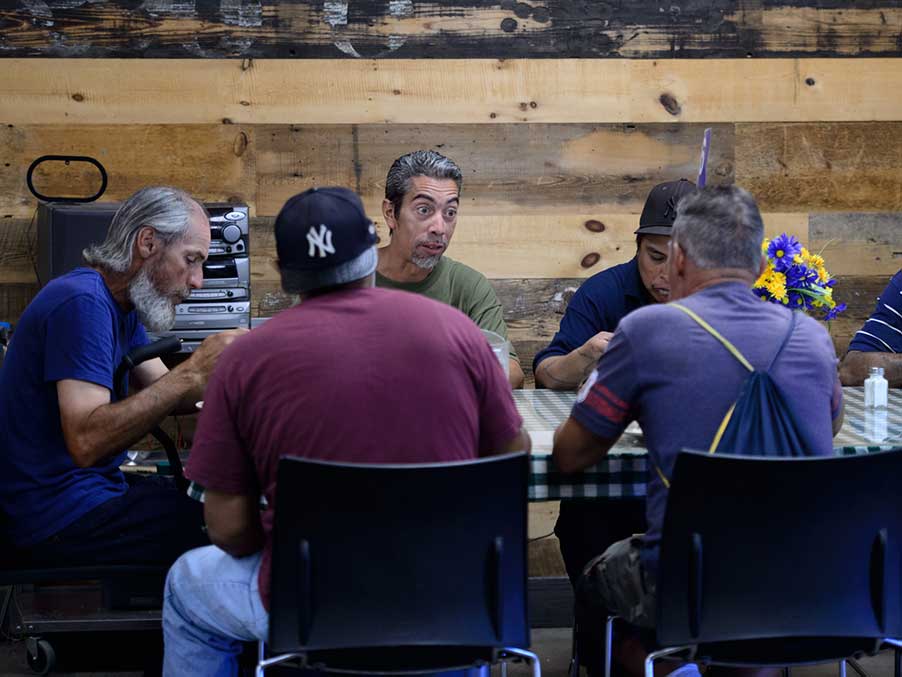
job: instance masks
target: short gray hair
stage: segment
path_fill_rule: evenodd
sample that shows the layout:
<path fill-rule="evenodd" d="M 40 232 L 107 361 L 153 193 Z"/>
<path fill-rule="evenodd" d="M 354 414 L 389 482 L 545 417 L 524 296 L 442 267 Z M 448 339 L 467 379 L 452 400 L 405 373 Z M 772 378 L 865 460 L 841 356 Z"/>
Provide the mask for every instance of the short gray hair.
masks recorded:
<path fill-rule="evenodd" d="M 151 186 L 137 191 L 120 206 L 114 216 L 105 240 L 99 244 L 92 245 L 82 251 L 83 258 L 89 265 L 115 272 L 126 272 L 132 264 L 134 244 L 138 231 L 145 226 L 152 227 L 163 241 L 167 245 L 183 237 L 187 231 L 192 209 L 198 208 L 205 211 L 190 195 L 179 189 L 166 186 Z"/>
<path fill-rule="evenodd" d="M 413 177 L 424 176 L 435 179 L 450 179 L 455 181 L 459 193 L 462 186 L 462 173 L 458 165 L 448 158 L 435 151 L 429 150 L 418 150 L 402 156 L 395 160 L 387 174 L 385 189 L 385 198 L 392 203 L 395 215 L 399 211 L 404 197 L 410 189 L 410 182 Z"/>
<path fill-rule="evenodd" d="M 678 213 L 672 229 L 672 241 L 679 245 L 690 261 L 702 269 L 728 268 L 748 270 L 756 275 L 759 271 L 762 254 L 761 248 L 764 234 L 764 227 L 758 207 L 753 197 L 745 190 L 737 186 L 726 185 L 706 188 L 682 198 L 677 207 Z"/>

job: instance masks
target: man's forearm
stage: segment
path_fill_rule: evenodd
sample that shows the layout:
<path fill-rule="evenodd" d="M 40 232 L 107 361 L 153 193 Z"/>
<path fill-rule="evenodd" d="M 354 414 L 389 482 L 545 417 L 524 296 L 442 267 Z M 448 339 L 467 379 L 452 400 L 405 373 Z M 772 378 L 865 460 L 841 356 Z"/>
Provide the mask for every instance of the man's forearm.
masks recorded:
<path fill-rule="evenodd" d="M 861 386 L 868 376 L 870 367 L 884 367 L 884 376 L 892 388 L 902 388 L 902 354 L 878 352 L 849 351 L 843 359 L 840 368 L 840 378 L 843 386 Z"/>
<path fill-rule="evenodd" d="M 582 354 L 579 348 L 567 354 L 551 356 L 543 360 L 538 366 L 535 376 L 537 383 L 547 388 L 559 390 L 571 390 L 576 388 L 595 365 L 598 361 Z"/>
<path fill-rule="evenodd" d="M 174 370 L 148 387 L 122 401 L 101 405 L 92 412 L 77 430 L 65 431 L 70 453 L 80 467 L 89 467 L 116 453 L 126 449 L 138 441 L 177 407 L 186 394 L 195 391 L 197 377 L 188 370 Z"/>

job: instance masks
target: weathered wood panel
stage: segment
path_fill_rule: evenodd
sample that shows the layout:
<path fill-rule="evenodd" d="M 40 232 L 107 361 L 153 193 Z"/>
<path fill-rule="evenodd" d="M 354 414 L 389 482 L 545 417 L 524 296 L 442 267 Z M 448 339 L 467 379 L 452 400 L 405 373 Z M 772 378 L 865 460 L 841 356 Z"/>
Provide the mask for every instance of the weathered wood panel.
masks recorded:
<path fill-rule="evenodd" d="M 757 59 L 653 60 L 587 59 L 309 60 L 300 65 L 293 60 L 149 59 L 5 59 L 0 74 L 0 120 L 15 124 L 209 124 L 228 119 L 236 123 L 300 123 L 311 124 L 529 122 L 610 123 L 691 122 L 898 121 L 902 113 L 902 70 L 897 59 L 869 59 Z"/>
<path fill-rule="evenodd" d="M 37 281 L 34 263 L 34 258 L 36 254 L 36 235 L 34 224 L 28 219 L 1 218 L 0 223 L 0 284 L 27 285 L 34 285 Z"/>
<path fill-rule="evenodd" d="M 272 0 L 192 0 L 153 0 L 139 4 L 120 0 L 97 3 L 75 3 L 68 0 L 39 0 L 26 3 L 4 0 L 0 9 L 0 55 L 66 57 L 207 57 L 330 58 L 343 57 L 452 58 L 603 57 L 656 58 L 899 55 L 902 12 L 896 2 L 845 3 L 836 1 L 802 2 L 691 0 L 667 6 L 653 0 L 637 0 L 627 3 L 548 0 L 528 3 L 511 0 L 485 4 L 471 0 L 376 2 L 372 0 L 319 2 L 276 2 Z"/>
<path fill-rule="evenodd" d="M 823 253 L 830 273 L 839 276 L 876 275 L 883 276 L 887 279 L 902 267 L 902 213 L 825 213 L 810 215 L 809 232 L 811 250 Z"/>
<path fill-rule="evenodd" d="M 600 211 L 590 214 L 546 214 L 527 212 L 517 215 L 487 216 L 462 214 L 448 249 L 448 255 L 478 270 L 490 278 L 552 278 L 587 277 L 611 266 L 628 260 L 635 252 L 635 230 L 638 226 L 639 214 L 622 214 Z M 275 241 L 267 219 L 257 219 L 252 231 L 251 252 L 251 269 L 254 282 L 278 283 L 278 273 L 272 263 L 276 258 Z M 807 244 L 807 214 L 764 214 L 768 236 L 790 231 Z M 384 222 L 374 218 L 380 239 L 387 242 L 388 234 Z M 593 230 L 599 222 L 605 226 L 600 233 Z M 368 207 L 369 213 L 373 215 L 375 209 Z"/>
<path fill-rule="evenodd" d="M 257 215 L 275 215 L 289 196 L 315 185 L 342 185 L 352 187 L 361 195 L 374 217 L 379 215 L 387 171 L 396 158 L 418 148 L 434 149 L 454 159 L 464 172 L 462 219 L 473 214 L 522 214 L 529 211 L 589 213 L 596 209 L 640 212 L 649 191 L 655 184 L 682 176 L 695 179 L 704 125 L 686 124 L 612 125 L 560 124 L 432 125 L 336 125 L 260 126 L 255 128 L 258 192 Z M 713 125 L 709 173 L 712 184 L 733 182 L 733 125 Z"/>
<path fill-rule="evenodd" d="M 5 124 L 0 130 L 0 216 L 31 217 L 37 203 L 26 187 L 26 170 L 33 160 L 48 154 L 89 156 L 98 160 L 106 169 L 109 179 L 107 191 L 101 199 L 105 201 L 123 200 L 140 187 L 156 184 L 174 185 L 185 189 L 200 199 L 209 201 L 236 200 L 253 204 L 255 196 L 254 132 L 252 127 L 219 124 L 203 125 L 21 125 Z M 40 164 L 35 173 L 34 182 L 39 192 L 49 196 L 81 196 L 94 194 L 100 186 L 99 172 L 86 163 L 66 164 L 54 161 Z"/>
<path fill-rule="evenodd" d="M 902 122 L 855 122 L 839 124 L 737 124 L 735 134 L 735 180 L 754 194 L 763 209 L 775 211 L 902 211 Z"/>

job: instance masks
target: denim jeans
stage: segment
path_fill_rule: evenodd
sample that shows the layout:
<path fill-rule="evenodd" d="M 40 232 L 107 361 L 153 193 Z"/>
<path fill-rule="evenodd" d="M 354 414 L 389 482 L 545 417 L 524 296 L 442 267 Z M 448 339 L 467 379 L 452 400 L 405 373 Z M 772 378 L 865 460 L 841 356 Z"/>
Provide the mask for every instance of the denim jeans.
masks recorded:
<path fill-rule="evenodd" d="M 179 677 L 190 675 L 223 677 L 236 675 L 238 671 L 238 657 L 243 648 L 243 642 L 267 639 L 269 616 L 260 599 L 258 581 L 261 553 L 242 558 L 234 558 L 214 545 L 188 551 L 174 563 L 166 579 L 163 614 L 164 654 L 163 677 Z"/>

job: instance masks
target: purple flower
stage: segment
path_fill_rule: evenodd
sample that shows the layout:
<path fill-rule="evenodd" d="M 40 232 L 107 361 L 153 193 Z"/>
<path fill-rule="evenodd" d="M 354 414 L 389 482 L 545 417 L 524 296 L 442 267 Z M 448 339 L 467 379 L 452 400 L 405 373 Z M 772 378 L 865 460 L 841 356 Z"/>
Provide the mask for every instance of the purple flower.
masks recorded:
<path fill-rule="evenodd" d="M 848 305 L 844 303 L 840 303 L 832 309 L 825 314 L 824 320 L 827 321 L 834 319 L 837 315 L 845 310 Z"/>
<path fill-rule="evenodd" d="M 767 255 L 773 262 L 776 270 L 781 272 L 785 272 L 793 265 L 795 256 L 801 253 L 802 247 L 798 240 L 793 236 L 788 235 L 784 233 L 772 240 L 768 246 Z"/>

